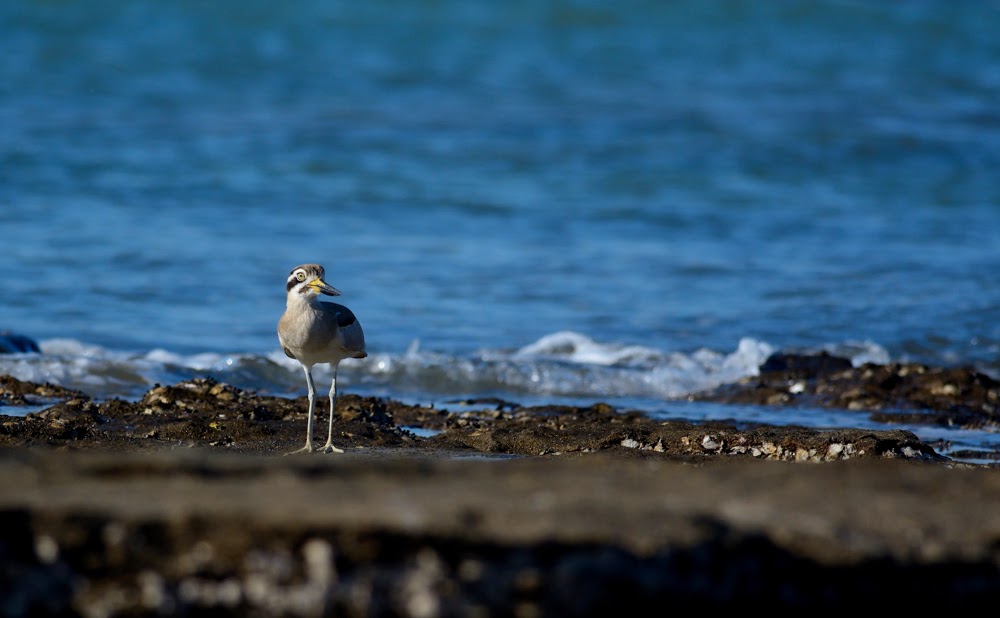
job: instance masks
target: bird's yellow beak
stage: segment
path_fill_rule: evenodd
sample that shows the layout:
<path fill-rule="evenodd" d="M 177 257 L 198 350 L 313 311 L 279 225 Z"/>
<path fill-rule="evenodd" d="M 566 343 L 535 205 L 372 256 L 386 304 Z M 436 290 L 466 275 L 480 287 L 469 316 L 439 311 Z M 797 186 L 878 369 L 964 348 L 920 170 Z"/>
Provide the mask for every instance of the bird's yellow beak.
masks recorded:
<path fill-rule="evenodd" d="M 321 279 L 316 279 L 308 285 L 316 292 L 332 296 L 337 296 L 341 295 L 341 292 Z"/>

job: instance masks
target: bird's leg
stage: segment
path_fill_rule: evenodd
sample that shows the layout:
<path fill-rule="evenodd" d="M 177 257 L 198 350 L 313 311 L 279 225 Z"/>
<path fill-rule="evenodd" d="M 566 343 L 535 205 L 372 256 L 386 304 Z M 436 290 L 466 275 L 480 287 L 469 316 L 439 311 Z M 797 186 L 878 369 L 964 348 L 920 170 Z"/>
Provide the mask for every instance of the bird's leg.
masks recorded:
<path fill-rule="evenodd" d="M 330 410 L 328 440 L 324 447 L 320 450 L 325 453 L 343 453 L 344 451 L 334 446 L 332 442 L 334 416 L 335 414 L 336 390 L 336 383 L 337 367 L 333 365 L 333 374 L 330 391 L 329 390 Z"/>
<path fill-rule="evenodd" d="M 313 452 L 313 443 L 312 439 L 313 433 L 313 424 L 315 401 L 315 390 L 310 367 L 303 366 L 306 378 L 308 390 L 308 401 L 309 403 L 307 425 L 307 434 L 306 443 L 304 447 L 295 451 L 286 454 L 294 454 L 304 452 Z"/>

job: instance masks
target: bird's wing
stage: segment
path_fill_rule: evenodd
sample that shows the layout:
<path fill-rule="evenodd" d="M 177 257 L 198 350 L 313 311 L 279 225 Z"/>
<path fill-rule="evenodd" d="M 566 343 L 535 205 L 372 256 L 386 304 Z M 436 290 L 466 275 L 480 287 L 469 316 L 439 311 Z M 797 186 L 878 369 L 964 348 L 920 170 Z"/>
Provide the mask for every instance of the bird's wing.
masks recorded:
<path fill-rule="evenodd" d="M 322 303 L 336 312 L 337 325 L 339 327 L 344 347 L 358 358 L 366 357 L 365 346 L 365 337 L 361 326 L 356 317 L 350 309 L 345 306 L 334 303 Z"/>

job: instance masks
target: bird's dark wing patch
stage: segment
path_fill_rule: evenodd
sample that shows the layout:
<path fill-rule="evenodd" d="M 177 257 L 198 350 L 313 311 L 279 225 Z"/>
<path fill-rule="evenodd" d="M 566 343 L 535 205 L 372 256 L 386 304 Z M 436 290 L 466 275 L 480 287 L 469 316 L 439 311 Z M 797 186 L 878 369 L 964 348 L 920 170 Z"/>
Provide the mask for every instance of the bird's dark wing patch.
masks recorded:
<path fill-rule="evenodd" d="M 337 323 L 340 328 L 344 328 L 357 322 L 357 319 L 351 310 L 345 306 L 334 303 L 329 303 L 336 310 L 337 316 Z"/>

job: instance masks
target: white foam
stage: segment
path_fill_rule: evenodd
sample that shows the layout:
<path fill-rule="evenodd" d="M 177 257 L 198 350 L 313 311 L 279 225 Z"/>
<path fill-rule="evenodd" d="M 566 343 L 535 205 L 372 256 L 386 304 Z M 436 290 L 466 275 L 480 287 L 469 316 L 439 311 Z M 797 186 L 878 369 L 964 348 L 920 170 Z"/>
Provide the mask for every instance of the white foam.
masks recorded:
<path fill-rule="evenodd" d="M 105 356 L 109 353 L 106 349 L 99 346 L 89 344 L 85 344 L 76 340 L 59 338 L 40 341 L 38 345 L 42 354 L 49 355 L 55 355 L 93 357 L 98 357 Z"/>
<path fill-rule="evenodd" d="M 691 353 L 666 352 L 643 346 L 598 342 L 582 334 L 571 331 L 562 331 L 546 336 L 516 351 L 510 359 L 537 364 L 530 380 L 547 393 L 565 395 L 605 395 L 674 398 L 758 373 L 758 366 L 774 351 L 772 345 L 750 338 L 742 338 L 733 352 L 725 353 L 702 348 Z M 553 361 L 578 365 L 574 371 L 547 366 Z M 501 354 L 485 354 L 484 358 L 494 360 L 502 358 Z M 601 367 L 618 369 L 614 371 L 601 371 Z"/>
<path fill-rule="evenodd" d="M 119 391 L 123 393 L 130 393 L 139 385 L 147 383 L 127 354 L 110 351 L 99 346 L 85 344 L 78 341 L 66 339 L 56 339 L 39 342 L 41 353 L 5 355 L 0 356 L 0 374 L 8 374 L 20 380 L 38 383 L 48 383 L 81 390 L 98 397 L 107 392 Z"/>
<path fill-rule="evenodd" d="M 523 347 L 514 354 L 514 358 L 542 358 L 559 359 L 577 363 L 609 366 L 621 364 L 639 364 L 645 362 L 657 362 L 663 359 L 662 353 L 654 349 L 636 345 L 625 345 L 613 343 L 599 343 L 582 334 L 571 331 L 560 331 L 543 337 L 533 343 Z"/>
<path fill-rule="evenodd" d="M 857 367 L 866 363 L 885 364 L 890 363 L 890 355 L 884 347 L 874 342 L 867 340 L 863 341 L 849 340 L 835 344 L 826 344 L 822 349 L 833 355 L 851 359 L 853 366 Z"/>

